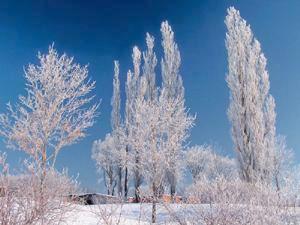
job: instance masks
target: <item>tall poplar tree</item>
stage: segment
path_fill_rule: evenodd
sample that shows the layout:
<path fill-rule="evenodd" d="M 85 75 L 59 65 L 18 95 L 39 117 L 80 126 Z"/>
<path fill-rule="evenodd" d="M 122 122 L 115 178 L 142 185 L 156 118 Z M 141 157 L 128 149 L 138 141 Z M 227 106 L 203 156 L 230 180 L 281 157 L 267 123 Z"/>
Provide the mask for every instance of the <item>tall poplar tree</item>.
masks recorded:
<path fill-rule="evenodd" d="M 270 183 L 273 175 L 273 165 L 275 154 L 275 121 L 276 117 L 275 110 L 275 102 L 273 98 L 269 93 L 269 75 L 266 69 L 266 59 L 261 50 L 260 44 L 253 34 L 250 27 L 245 20 L 241 18 L 239 11 L 230 6 L 225 22 L 228 30 L 226 36 L 226 45 L 228 53 L 228 72 L 226 80 L 230 91 L 230 103 L 228 111 L 228 116 L 232 126 L 232 137 L 236 151 L 242 178 L 248 182 L 254 182 L 261 181 Z"/>

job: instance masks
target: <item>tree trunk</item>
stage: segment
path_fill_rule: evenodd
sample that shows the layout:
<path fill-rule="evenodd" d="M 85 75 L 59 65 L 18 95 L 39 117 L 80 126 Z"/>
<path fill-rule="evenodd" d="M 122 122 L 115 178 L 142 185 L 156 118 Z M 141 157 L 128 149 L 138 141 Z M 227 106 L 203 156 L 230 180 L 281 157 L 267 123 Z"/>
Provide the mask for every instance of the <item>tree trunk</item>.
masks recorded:
<path fill-rule="evenodd" d="M 41 189 L 43 189 L 45 179 L 46 175 L 46 171 L 47 155 L 46 150 L 44 147 L 42 154 L 42 159 L 41 168 L 42 166 L 41 171 L 42 169 L 41 174 L 41 181 L 40 186 L 41 184 Z"/>
<path fill-rule="evenodd" d="M 126 166 L 125 171 L 124 186 L 124 198 L 127 199 L 128 195 L 128 169 Z"/>
<path fill-rule="evenodd" d="M 152 223 L 156 223 L 156 202 L 157 201 L 153 200 L 152 207 Z"/>
<path fill-rule="evenodd" d="M 108 188 L 109 195 L 114 195 L 114 190 L 113 179 L 112 174 L 110 174 L 108 175 L 109 179 L 109 183 Z"/>
<path fill-rule="evenodd" d="M 280 189 L 280 188 L 278 176 L 277 174 L 275 177 L 276 188 L 279 193 Z"/>
<path fill-rule="evenodd" d="M 176 186 L 175 182 L 172 182 L 170 186 L 170 192 L 172 201 L 174 204 L 175 200 Z"/>
<path fill-rule="evenodd" d="M 122 169 L 120 166 L 118 169 L 118 197 L 122 197 L 123 195 L 122 179 Z"/>
<path fill-rule="evenodd" d="M 139 191 L 140 185 L 139 177 L 140 176 L 136 175 L 135 186 L 135 197 L 136 203 L 139 203 L 141 201 L 140 196 L 140 189 Z"/>
<path fill-rule="evenodd" d="M 40 188 L 39 210 L 42 214 L 44 210 L 44 204 L 45 200 L 44 195 L 44 188 L 46 176 L 47 156 L 46 148 L 44 147 L 42 154 L 42 158 L 41 167 L 43 167 L 39 169 L 41 169 L 40 185 L 39 189 Z M 41 218 L 42 220 L 41 222 L 43 223 L 43 218 Z"/>
<path fill-rule="evenodd" d="M 128 195 L 128 169 L 126 165 L 125 169 L 124 186 L 124 198 L 127 199 Z M 126 149 L 126 157 L 128 154 L 128 150 L 129 152 L 128 147 L 128 146 L 127 144 L 125 151 Z"/>
<path fill-rule="evenodd" d="M 156 207 L 158 195 L 159 190 L 158 189 L 155 184 L 154 182 L 152 185 L 152 190 L 153 194 L 152 199 L 153 197 L 152 202 L 152 223 L 156 223 Z"/>
<path fill-rule="evenodd" d="M 135 176 L 135 198 L 137 203 L 141 202 L 140 201 L 140 191 L 139 189 L 142 182 L 142 178 L 139 169 L 140 171 L 140 162 L 138 152 L 135 159 L 135 172 L 134 170 Z"/>
<path fill-rule="evenodd" d="M 175 198 L 176 190 L 176 180 L 177 182 L 175 174 L 176 173 L 175 168 L 174 170 L 170 170 L 168 176 L 168 180 L 170 187 L 170 194 L 172 202 L 174 202 Z"/>

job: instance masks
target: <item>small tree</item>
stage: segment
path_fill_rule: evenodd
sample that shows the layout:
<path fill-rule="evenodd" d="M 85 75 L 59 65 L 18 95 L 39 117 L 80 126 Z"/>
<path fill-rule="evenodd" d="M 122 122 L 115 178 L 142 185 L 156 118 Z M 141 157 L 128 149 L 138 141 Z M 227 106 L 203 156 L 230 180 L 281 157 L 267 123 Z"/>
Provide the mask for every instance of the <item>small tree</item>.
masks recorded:
<path fill-rule="evenodd" d="M 288 148 L 286 142 L 286 138 L 283 136 L 277 136 L 276 139 L 276 151 L 273 164 L 274 164 L 274 180 L 277 191 L 279 191 L 284 187 L 288 186 L 290 181 L 286 179 L 290 179 L 294 180 L 291 182 L 294 182 L 295 178 L 295 171 L 292 171 L 295 169 L 293 163 L 293 154 L 292 150 Z"/>
<path fill-rule="evenodd" d="M 138 99 L 136 104 L 137 108 L 137 126 L 133 129 L 136 129 L 137 139 L 140 141 L 136 144 L 141 147 L 139 152 L 140 156 L 141 167 L 141 171 L 146 181 L 151 192 L 152 202 L 152 222 L 155 223 L 156 221 L 156 205 L 158 201 L 160 193 L 160 188 L 163 182 L 166 166 L 167 166 L 166 161 L 165 147 L 166 143 L 164 135 L 165 134 L 164 123 L 161 118 L 163 111 L 163 107 L 166 105 L 162 105 L 158 100 L 154 101 L 150 101 L 142 99 Z"/>
<path fill-rule="evenodd" d="M 107 189 L 107 194 L 110 195 L 114 195 L 117 182 L 119 164 L 118 157 L 119 157 L 118 152 L 115 145 L 115 141 L 113 137 L 109 134 L 108 133 L 103 141 L 99 140 L 98 140 L 93 143 L 92 154 L 92 158 L 96 161 L 96 165 L 98 169 L 99 172 L 103 172 L 104 182 Z"/>
<path fill-rule="evenodd" d="M 191 174 L 193 178 L 194 184 L 199 179 L 204 177 L 210 180 L 214 179 L 221 176 L 229 180 L 230 179 L 237 176 L 237 169 L 236 162 L 232 159 L 217 154 L 213 152 L 213 147 L 209 145 L 205 145 L 197 146 L 197 145 L 188 149 L 186 153 L 186 166 L 188 170 Z"/>
<path fill-rule="evenodd" d="M 36 165 L 38 169 L 41 169 L 44 177 L 47 165 L 54 166 L 58 154 L 63 147 L 74 143 L 85 136 L 87 128 L 91 127 L 94 123 L 94 119 L 97 113 L 98 104 L 90 105 L 90 103 L 93 98 L 89 93 L 95 88 L 95 82 L 91 82 L 88 78 L 88 73 L 87 66 L 81 66 L 73 62 L 73 58 L 68 57 L 66 54 L 59 56 L 56 50 L 50 45 L 48 55 L 39 54 L 38 57 L 40 61 L 40 65 L 29 65 L 25 72 L 26 86 L 27 95 L 19 97 L 19 102 L 15 108 L 8 102 L 8 114 L 0 114 L 0 134 L 6 138 L 8 147 L 19 149 L 28 154 Z"/>

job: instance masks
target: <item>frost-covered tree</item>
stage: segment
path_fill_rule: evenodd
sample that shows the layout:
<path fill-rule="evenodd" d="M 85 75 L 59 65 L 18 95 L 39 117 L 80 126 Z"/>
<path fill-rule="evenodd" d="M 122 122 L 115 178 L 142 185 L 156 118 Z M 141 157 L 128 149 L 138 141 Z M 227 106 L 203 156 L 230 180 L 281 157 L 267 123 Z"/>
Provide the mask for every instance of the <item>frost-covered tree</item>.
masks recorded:
<path fill-rule="evenodd" d="M 129 71 L 128 76 L 128 80 L 134 83 L 135 87 L 130 90 L 135 90 L 132 105 L 130 108 L 133 120 L 130 124 L 129 135 L 129 140 L 131 147 L 131 154 L 133 161 L 133 169 L 135 174 L 135 178 L 142 178 L 136 176 L 136 172 L 144 178 L 151 192 L 153 199 L 152 221 L 156 221 L 156 203 L 162 190 L 163 183 L 167 177 L 171 183 L 175 194 L 175 189 L 181 167 L 181 149 L 189 134 L 189 130 L 193 124 L 194 118 L 188 115 L 187 111 L 184 105 L 183 95 L 176 93 L 179 89 L 183 91 L 182 82 L 178 70 L 180 58 L 177 46 L 173 41 L 173 33 L 167 22 L 162 23 L 162 29 L 164 52 L 164 57 L 162 61 L 162 72 L 163 82 L 160 90 L 155 84 L 155 69 L 157 61 L 153 51 L 154 43 L 154 39 L 151 35 L 147 34 L 146 38 L 147 50 L 143 55 L 143 72 L 140 76 L 140 69 L 141 63 L 140 52 L 135 49 L 133 54 L 134 74 Z"/>
<path fill-rule="evenodd" d="M 293 154 L 292 150 L 288 148 L 286 142 L 286 138 L 283 136 L 280 136 L 280 135 L 276 137 L 276 145 L 275 147 L 276 151 L 274 159 L 274 182 L 276 187 L 278 191 L 284 186 L 287 186 L 289 182 L 287 179 L 294 179 L 295 175 L 293 169 L 294 171 L 293 158 Z"/>
<path fill-rule="evenodd" d="M 118 153 L 116 150 L 115 142 L 113 137 L 109 134 L 108 133 L 103 141 L 99 140 L 97 140 L 93 143 L 92 152 L 92 157 L 96 162 L 96 164 L 98 171 L 103 173 L 104 183 L 107 190 L 107 194 L 110 195 L 114 195 L 115 193 L 115 188 L 117 184 L 118 170 Z"/>
<path fill-rule="evenodd" d="M 131 150 L 131 146 L 132 128 L 131 126 L 133 122 L 133 118 L 134 113 L 133 106 L 135 95 L 133 91 L 135 88 L 136 82 L 133 82 L 133 77 L 131 71 L 128 71 L 127 76 L 125 88 L 126 95 L 125 112 L 125 129 L 126 144 L 125 148 L 126 152 L 126 157 L 128 158 L 129 151 Z M 126 161 L 124 179 L 124 197 L 127 198 L 128 192 L 129 169 L 128 161 L 127 159 Z"/>
<path fill-rule="evenodd" d="M 277 142 L 278 142 L 276 135 L 276 121 L 275 102 L 274 98 L 270 95 L 268 95 L 265 102 L 264 111 L 265 132 L 264 135 L 264 149 L 265 147 L 264 155 L 262 155 L 263 171 L 263 177 L 264 177 L 270 182 L 276 181 L 276 171 L 278 167 L 278 166 L 275 164 L 280 162 L 279 158 L 281 158 L 281 150 L 283 149 L 278 148 Z"/>
<path fill-rule="evenodd" d="M 127 197 L 128 189 L 128 171 L 129 167 L 132 170 L 134 182 L 135 193 L 135 197 L 138 202 L 140 198 L 139 191 L 140 186 L 142 183 L 142 178 L 139 152 L 140 146 L 136 146 L 136 139 L 137 137 L 133 128 L 136 124 L 136 100 L 140 97 L 150 100 L 154 100 L 157 96 L 157 92 L 155 72 L 155 68 L 157 64 L 156 56 L 153 50 L 154 44 L 154 37 L 147 33 L 146 38 L 147 50 L 141 54 L 140 50 L 135 46 L 133 49 L 132 59 L 133 61 L 133 74 L 130 69 L 127 74 L 126 87 L 125 121 L 125 135 L 127 139 L 126 151 L 128 160 L 127 158 L 127 164 L 125 167 L 124 190 L 125 199 Z M 142 95 L 140 91 L 140 84 L 142 78 L 145 81 L 145 87 L 146 89 Z M 142 57 L 144 62 L 142 69 L 142 77 L 141 79 L 141 63 Z"/>
<path fill-rule="evenodd" d="M 185 107 L 183 82 L 179 70 L 181 62 L 180 51 L 179 53 L 178 47 L 174 39 L 174 33 L 170 25 L 166 21 L 161 24 L 162 41 L 162 45 L 164 53 L 163 58 L 161 61 L 162 73 L 162 97 L 167 101 L 172 103 L 172 108 L 168 109 L 173 116 L 168 120 L 168 138 L 169 140 L 167 148 L 168 149 L 167 158 L 168 165 L 166 175 L 166 179 L 170 186 L 170 192 L 173 197 L 175 195 L 177 183 L 181 176 L 183 165 L 183 141 L 185 140 L 188 133 L 184 122 L 180 123 L 181 119 L 183 121 L 192 120 L 192 118 L 188 115 Z"/>
<path fill-rule="evenodd" d="M 201 146 L 196 145 L 188 149 L 186 153 L 186 164 L 187 170 L 191 173 L 194 182 L 204 177 L 207 179 L 211 180 L 221 176 L 226 179 L 230 179 L 237 176 L 237 168 L 235 160 L 214 153 L 212 146 L 208 145 L 199 145 Z"/>
<path fill-rule="evenodd" d="M 115 154 L 116 158 L 117 161 L 119 165 L 117 166 L 118 182 L 118 195 L 122 196 L 123 190 L 122 179 L 124 163 L 124 157 L 125 153 L 123 150 L 125 149 L 123 143 L 123 128 L 121 122 L 120 108 L 121 106 L 120 90 L 119 71 L 119 62 L 115 60 L 114 65 L 114 69 L 113 90 L 113 95 L 111 101 L 112 110 L 111 114 L 111 118 L 112 136 L 115 144 L 114 145 L 116 149 L 114 150 L 119 154 Z"/>
<path fill-rule="evenodd" d="M 238 10 L 230 6 L 225 22 L 228 30 L 226 36 L 226 45 L 228 53 L 228 73 L 226 78 L 230 92 L 230 103 L 228 111 L 228 116 L 232 126 L 232 136 L 237 156 L 242 178 L 249 182 L 263 181 L 268 183 L 272 181 L 273 162 L 275 147 L 275 105 L 274 100 L 269 93 L 269 76 L 266 67 L 266 59 L 261 50 L 260 44 L 254 37 L 249 25 L 242 19 Z"/>
<path fill-rule="evenodd" d="M 136 104 L 135 102 L 138 97 L 139 93 L 139 84 L 140 72 L 141 58 L 141 54 L 140 50 L 136 47 L 134 47 L 132 57 L 134 69 L 133 72 L 133 77 L 132 81 L 133 89 L 132 91 L 134 96 L 134 101 L 132 106 L 131 104 L 131 113 L 133 113 L 133 117 L 132 126 L 136 126 L 138 122 L 137 119 Z M 142 183 L 141 161 L 141 159 L 140 153 L 141 147 L 138 145 L 132 145 L 133 157 L 132 156 L 133 162 L 133 166 L 135 195 L 138 202 L 140 201 L 140 186 Z M 135 143 L 138 142 L 137 130 L 131 128 L 131 138 Z"/>
<path fill-rule="evenodd" d="M 147 50 L 143 53 L 135 46 L 132 54 L 133 70 L 128 70 L 126 84 L 126 94 L 123 148 L 125 144 L 125 161 L 124 195 L 127 196 L 128 188 L 128 179 L 129 169 L 133 179 L 136 201 L 140 201 L 140 186 L 144 180 L 152 191 L 153 203 L 153 221 L 156 221 L 156 204 L 158 197 L 162 190 L 163 182 L 167 180 L 171 185 L 171 192 L 175 195 L 175 190 L 181 171 L 182 153 L 183 145 L 189 135 L 189 131 L 193 124 L 194 118 L 189 115 L 184 103 L 184 89 L 182 83 L 182 79 L 179 73 L 180 60 L 180 56 L 177 45 L 174 41 L 174 34 L 167 22 L 163 22 L 161 29 L 163 38 L 162 45 L 164 50 L 164 54 L 161 64 L 162 85 L 160 89 L 156 84 L 156 74 L 155 70 L 157 63 L 156 55 L 154 52 L 154 37 L 147 33 L 146 38 Z M 113 106 L 117 110 L 118 105 L 114 106 L 114 102 L 116 99 L 115 93 L 112 102 Z M 112 117 L 116 116 L 115 110 L 113 110 Z M 115 119 L 112 118 L 113 123 L 115 127 Z M 118 64 L 115 73 L 118 73 Z"/>
<path fill-rule="evenodd" d="M 99 140 L 95 141 L 93 145 L 92 152 L 92 158 L 96 161 L 96 165 L 99 171 L 103 172 L 104 183 L 107 188 L 107 192 L 110 196 L 115 194 L 122 196 L 123 192 L 123 187 L 122 183 L 123 179 L 123 171 L 125 164 L 126 160 L 125 143 L 125 138 L 124 129 L 121 120 L 120 110 L 121 104 L 120 92 L 119 69 L 119 62 L 114 60 L 114 62 L 113 94 L 111 100 L 112 111 L 111 112 L 111 124 L 112 132 L 107 134 L 103 141 Z M 115 191 L 115 186 L 117 186 L 117 191 Z"/>
<path fill-rule="evenodd" d="M 164 94 L 166 98 L 178 98 L 183 100 L 184 96 L 184 89 L 181 74 L 180 76 L 179 70 L 181 62 L 180 51 L 179 53 L 178 47 L 174 39 L 174 33 L 171 27 L 167 21 L 161 23 L 162 45 L 164 53 L 163 58 L 161 61 L 162 73 L 162 85 L 165 90 Z"/>
<path fill-rule="evenodd" d="M 127 165 L 127 170 L 129 166 L 133 175 L 133 180 L 136 200 L 139 202 L 140 198 L 139 189 L 142 182 L 141 164 L 140 153 L 140 146 L 136 145 L 137 141 L 136 129 L 133 129 L 136 125 L 137 122 L 136 103 L 139 93 L 140 72 L 141 62 L 141 52 L 136 45 L 133 49 L 132 57 L 133 63 L 133 73 L 129 70 L 127 74 L 126 89 L 126 95 L 125 118 L 125 128 L 127 141 L 127 145 L 126 147 L 128 155 L 130 155 L 129 164 L 131 165 Z"/>
<path fill-rule="evenodd" d="M 141 147 L 139 153 L 141 163 L 140 167 L 142 174 L 146 181 L 151 192 L 153 203 L 152 220 L 153 224 L 156 220 L 156 204 L 158 200 L 160 192 L 160 188 L 162 184 L 164 177 L 166 166 L 166 141 L 164 135 L 164 122 L 161 117 L 163 113 L 163 106 L 158 100 L 150 101 L 141 98 L 137 100 L 137 105 L 136 111 L 137 115 L 137 121 L 135 129 L 136 129 L 137 141 L 137 146 Z"/>
<path fill-rule="evenodd" d="M 168 159 L 169 155 L 169 151 L 168 147 L 170 142 L 169 137 L 169 125 L 168 121 L 171 120 L 174 115 L 171 109 L 178 103 L 168 101 L 161 95 L 157 98 L 152 100 L 148 100 L 140 96 L 136 101 L 136 121 L 134 129 L 135 130 L 136 138 L 135 147 L 139 147 L 140 164 L 140 168 L 143 176 L 151 192 L 153 202 L 152 215 L 152 222 L 156 222 L 156 204 L 161 194 L 161 188 L 166 175 L 166 172 L 170 165 Z M 185 120 L 179 120 L 177 124 L 175 124 L 174 129 L 184 127 L 188 129 L 194 121 L 190 117 Z M 147 89 L 145 79 L 141 79 L 140 91 L 144 93 Z M 177 101 L 181 101 L 178 98 Z"/>
<path fill-rule="evenodd" d="M 112 110 L 111 115 L 111 122 L 112 130 L 114 131 L 119 129 L 121 125 L 121 120 L 120 109 L 121 105 L 120 92 L 119 70 L 119 63 L 118 61 L 114 61 L 114 70 L 113 89 L 113 95 L 111 101 Z"/>
<path fill-rule="evenodd" d="M 46 169 L 48 165 L 54 166 L 57 156 L 61 149 L 66 146 L 74 143 L 85 137 L 87 128 L 91 127 L 94 123 L 94 119 L 97 114 L 98 104 L 91 104 L 93 97 L 90 92 L 95 88 L 95 83 L 88 78 L 88 71 L 87 66 L 82 66 L 74 62 L 73 58 L 64 54 L 60 56 L 52 45 L 47 54 L 38 54 L 39 65 L 29 65 L 25 71 L 26 89 L 26 95 L 20 96 L 18 104 L 14 107 L 8 102 L 8 113 L 0 115 L 0 134 L 6 139 L 8 147 L 18 149 L 23 151 L 30 156 L 35 165 L 45 177 Z"/>
<path fill-rule="evenodd" d="M 186 167 L 192 176 L 194 182 L 201 176 L 207 173 L 205 172 L 209 170 L 213 167 L 213 159 L 212 161 L 213 155 L 211 147 L 212 146 L 200 145 L 201 146 L 196 145 L 188 149 L 186 153 Z"/>
<path fill-rule="evenodd" d="M 146 39 L 147 49 L 143 54 L 143 62 L 144 60 L 143 69 L 143 74 L 146 84 L 145 98 L 148 99 L 153 100 L 158 97 L 157 96 L 158 92 L 156 84 L 156 79 L 155 68 L 157 64 L 157 60 L 156 55 L 153 50 L 154 46 L 154 37 L 147 33 L 146 35 Z"/>

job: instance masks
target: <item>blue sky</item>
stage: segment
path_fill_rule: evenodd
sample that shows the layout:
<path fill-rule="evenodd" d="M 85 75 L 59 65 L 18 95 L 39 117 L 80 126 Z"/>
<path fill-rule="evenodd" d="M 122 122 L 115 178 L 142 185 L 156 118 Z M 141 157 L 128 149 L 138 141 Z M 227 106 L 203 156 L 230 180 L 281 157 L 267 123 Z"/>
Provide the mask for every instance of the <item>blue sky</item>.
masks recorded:
<path fill-rule="evenodd" d="M 121 67 L 122 94 L 124 97 L 124 81 L 127 69 L 131 67 L 131 51 L 134 44 L 144 48 L 145 33 L 149 32 L 156 37 L 156 50 L 160 51 L 160 22 L 167 19 L 172 27 L 181 52 L 182 60 L 181 72 L 186 90 L 186 103 L 192 114 L 197 113 L 196 125 L 191 132 L 190 145 L 208 143 L 214 145 L 221 154 L 234 156 L 230 132 L 230 125 L 226 115 L 229 93 L 225 80 L 227 65 L 226 51 L 224 41 L 226 31 L 224 21 L 227 6 L 235 6 L 249 23 L 258 39 L 267 58 L 271 84 L 271 92 L 275 98 L 277 106 L 277 132 L 287 136 L 288 147 L 293 148 L 298 163 L 300 159 L 298 151 L 300 147 L 299 133 L 300 119 L 300 1 L 258 0 L 231 1 L 215 0 L 207 1 L 203 0 L 187 1 L 178 0 L 166 1 L 162 0 L 128 1 L 68 1 L 64 0 L 0 1 L 0 111 L 4 110 L 7 101 L 16 102 L 18 95 L 24 93 L 23 67 L 30 63 L 37 63 L 37 51 L 46 52 L 49 45 L 53 42 L 60 53 L 65 52 L 81 64 L 89 64 L 90 75 L 97 83 L 95 93 L 98 100 L 102 99 L 99 117 L 94 127 L 89 130 L 87 138 L 75 145 L 63 149 L 58 158 L 57 168 L 67 167 L 72 175 L 80 174 L 79 180 L 83 186 L 95 190 L 101 189 L 97 182 L 96 168 L 90 156 L 93 140 L 104 137 L 110 130 L 110 99 L 112 94 L 113 60 L 119 59 Z M 13 167 L 16 167 L 24 155 L 15 151 L 8 151 L 9 161 Z M 1 141 L 0 150 L 7 150 Z"/>

